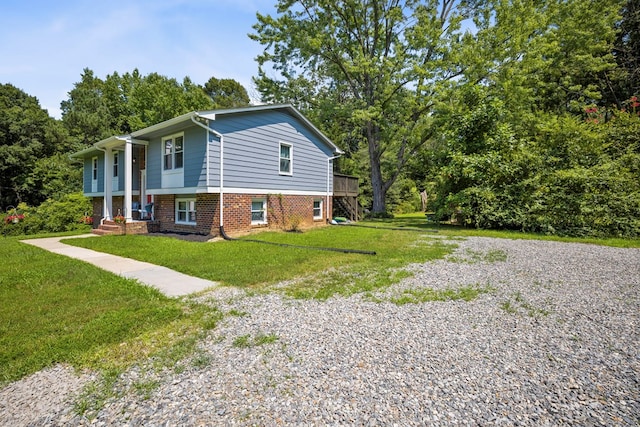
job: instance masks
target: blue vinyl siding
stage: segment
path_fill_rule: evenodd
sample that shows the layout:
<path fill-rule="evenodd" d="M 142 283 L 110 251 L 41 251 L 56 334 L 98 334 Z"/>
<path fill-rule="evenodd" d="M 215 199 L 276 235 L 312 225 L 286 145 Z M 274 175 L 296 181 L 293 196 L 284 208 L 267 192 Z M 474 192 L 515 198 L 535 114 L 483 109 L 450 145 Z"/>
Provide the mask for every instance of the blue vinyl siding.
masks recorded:
<path fill-rule="evenodd" d="M 92 187 L 92 176 L 93 168 L 92 161 L 93 157 L 97 157 L 98 161 L 97 192 L 104 192 L 104 153 L 97 153 L 84 158 L 83 179 L 83 193 L 91 193 Z"/>
<path fill-rule="evenodd" d="M 207 136 L 204 129 L 195 126 L 184 130 L 185 141 L 184 148 L 184 187 L 206 187 L 206 147 L 205 143 Z"/>
<path fill-rule="evenodd" d="M 204 129 L 192 125 L 191 127 L 184 129 L 184 155 L 183 159 L 184 187 L 206 187 L 206 148 L 205 144 L 206 138 L 206 133 Z M 162 155 L 163 151 L 162 142 L 162 138 L 173 134 L 180 133 L 180 131 L 172 131 L 160 137 L 153 138 L 149 141 L 147 157 L 147 189 L 160 189 L 162 181 Z"/>
<path fill-rule="evenodd" d="M 319 136 L 295 117 L 282 110 L 260 110 L 221 115 L 208 122 L 212 129 L 224 135 L 224 188 L 235 188 L 274 192 L 284 191 L 305 193 L 310 192 L 324 193 L 327 189 L 327 158 L 333 156 L 333 148 L 327 146 Z M 206 130 L 189 122 L 171 125 L 164 131 L 154 130 L 146 136 L 141 134 L 136 137 L 148 141 L 146 161 L 147 189 L 152 192 L 156 190 L 168 190 L 162 188 L 163 176 L 163 137 L 180 133 L 184 133 L 183 184 L 184 188 L 204 190 L 208 187 L 220 187 L 220 140 L 212 134 L 207 135 Z M 291 145 L 292 175 L 280 174 L 280 143 Z M 87 155 L 84 161 L 83 187 L 86 194 L 91 192 L 92 155 Z M 104 153 L 98 153 L 98 192 L 104 192 Z M 124 151 L 119 153 L 119 191 L 124 191 Z M 139 190 L 139 161 L 133 165 L 133 190 Z M 143 152 L 134 146 L 134 156 L 141 157 Z M 207 144 L 209 155 L 209 178 L 207 183 Z"/>
<path fill-rule="evenodd" d="M 225 187 L 296 191 L 326 191 L 327 157 L 332 155 L 331 150 L 327 147 L 310 131 L 294 118 L 286 113 L 273 111 L 229 116 L 222 116 L 209 124 L 217 131 L 223 134 L 225 139 L 224 156 L 224 183 Z M 279 170 L 280 142 L 292 145 L 293 175 L 280 175 Z M 219 182 L 219 173 L 217 157 L 219 153 L 211 153 L 212 166 L 211 171 L 211 182 Z M 215 151 L 219 151 L 219 145 L 215 143 Z"/>
<path fill-rule="evenodd" d="M 162 156 L 161 138 L 151 138 L 147 147 L 147 160 L 146 164 L 147 168 L 147 189 L 161 189 Z"/>
<path fill-rule="evenodd" d="M 83 175 L 83 193 L 91 193 L 93 167 L 92 162 L 93 155 L 92 157 L 84 158 Z"/>

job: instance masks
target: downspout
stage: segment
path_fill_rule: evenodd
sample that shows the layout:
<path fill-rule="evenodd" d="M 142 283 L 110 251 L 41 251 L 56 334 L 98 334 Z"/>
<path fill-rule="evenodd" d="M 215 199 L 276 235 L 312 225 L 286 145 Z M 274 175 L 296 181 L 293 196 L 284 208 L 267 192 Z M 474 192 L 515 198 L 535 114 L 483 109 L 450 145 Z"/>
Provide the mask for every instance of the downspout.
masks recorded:
<path fill-rule="evenodd" d="M 329 224 L 330 221 L 329 216 L 329 208 L 330 202 L 329 204 L 330 196 L 330 179 L 332 174 L 331 165 L 331 161 L 340 157 L 342 156 L 340 155 L 336 155 L 338 156 L 329 157 L 327 160 L 327 193 L 326 214 L 326 220 Z"/>
<path fill-rule="evenodd" d="M 197 112 L 191 117 L 191 121 L 198 126 L 201 127 L 207 131 L 207 186 L 209 182 L 209 132 L 219 138 L 220 142 L 220 163 L 219 167 L 220 175 L 219 182 L 220 193 L 219 197 L 220 213 L 220 234 L 226 239 L 227 237 L 224 231 L 224 138 L 222 134 L 213 129 L 208 126 L 209 120 L 200 116 Z M 207 125 L 204 124 L 196 119 L 196 117 L 201 118 L 206 121 Z"/>

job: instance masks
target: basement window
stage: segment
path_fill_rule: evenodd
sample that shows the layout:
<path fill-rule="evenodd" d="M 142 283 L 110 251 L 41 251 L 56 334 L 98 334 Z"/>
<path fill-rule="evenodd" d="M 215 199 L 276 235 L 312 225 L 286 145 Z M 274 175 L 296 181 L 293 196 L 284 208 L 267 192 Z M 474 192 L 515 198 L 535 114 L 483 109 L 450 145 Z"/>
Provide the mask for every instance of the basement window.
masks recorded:
<path fill-rule="evenodd" d="M 258 199 L 253 199 L 251 205 L 251 225 L 267 224 L 266 209 L 266 198 L 260 198 Z"/>
<path fill-rule="evenodd" d="M 195 198 L 180 198 L 176 200 L 176 205 L 175 220 L 176 224 L 195 225 L 196 223 L 196 202 Z"/>
<path fill-rule="evenodd" d="M 323 216 L 322 215 L 322 207 L 323 203 L 322 199 L 315 199 L 313 202 L 313 219 L 316 220 L 321 220 Z"/>

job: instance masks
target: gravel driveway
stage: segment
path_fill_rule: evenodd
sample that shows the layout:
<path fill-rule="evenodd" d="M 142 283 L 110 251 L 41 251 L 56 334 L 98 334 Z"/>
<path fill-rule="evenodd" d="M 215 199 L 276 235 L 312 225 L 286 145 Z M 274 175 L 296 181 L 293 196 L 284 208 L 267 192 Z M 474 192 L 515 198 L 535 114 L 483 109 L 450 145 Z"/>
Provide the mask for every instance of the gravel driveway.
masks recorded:
<path fill-rule="evenodd" d="M 469 238 L 447 259 L 410 267 L 416 274 L 378 296 L 380 303 L 360 295 L 321 302 L 289 300 L 276 294 L 250 296 L 233 289 L 218 290 L 203 298 L 232 313 L 201 345 L 197 355 L 182 368 L 156 372 L 141 367 L 127 372 L 117 387 L 128 392 L 109 400 L 93 421 L 75 415 L 71 401 L 83 385 L 94 378 L 89 375 L 79 378 L 60 365 L 11 385 L 0 391 L 0 425 L 418 425 L 637 426 L 640 422 L 640 249 L 621 249 L 582 244 L 481 238 Z M 386 300 L 405 289 L 458 287 L 475 284 L 492 290 L 471 301 L 430 302 L 398 306 Z"/>

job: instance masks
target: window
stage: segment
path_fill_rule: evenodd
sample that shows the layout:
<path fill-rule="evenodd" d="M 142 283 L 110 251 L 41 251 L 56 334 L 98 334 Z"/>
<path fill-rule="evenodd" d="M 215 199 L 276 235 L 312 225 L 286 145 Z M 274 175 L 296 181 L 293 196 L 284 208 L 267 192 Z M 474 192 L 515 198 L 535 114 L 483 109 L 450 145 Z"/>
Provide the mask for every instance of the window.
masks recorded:
<path fill-rule="evenodd" d="M 183 168 L 184 144 L 184 136 L 180 134 L 170 136 L 163 139 L 164 152 L 163 155 L 164 170 L 180 169 Z"/>
<path fill-rule="evenodd" d="M 193 198 L 184 198 L 180 199 L 176 199 L 176 218 L 175 222 L 179 224 L 196 224 L 196 200 Z"/>
<path fill-rule="evenodd" d="M 292 173 L 292 147 L 290 144 L 280 143 L 280 153 L 279 157 L 280 161 L 280 165 L 279 168 L 280 174 L 284 174 L 291 175 Z"/>
<path fill-rule="evenodd" d="M 322 219 L 322 199 L 318 199 L 313 201 L 313 218 L 316 219 Z"/>
<path fill-rule="evenodd" d="M 98 178 L 98 159 L 97 157 L 93 157 L 92 160 L 92 180 L 97 180 Z"/>
<path fill-rule="evenodd" d="M 266 213 L 266 199 L 253 199 L 251 205 L 251 224 L 267 224 Z"/>
<path fill-rule="evenodd" d="M 113 155 L 113 177 L 116 178 L 118 177 L 118 161 L 119 157 L 118 152 L 115 152 Z"/>

